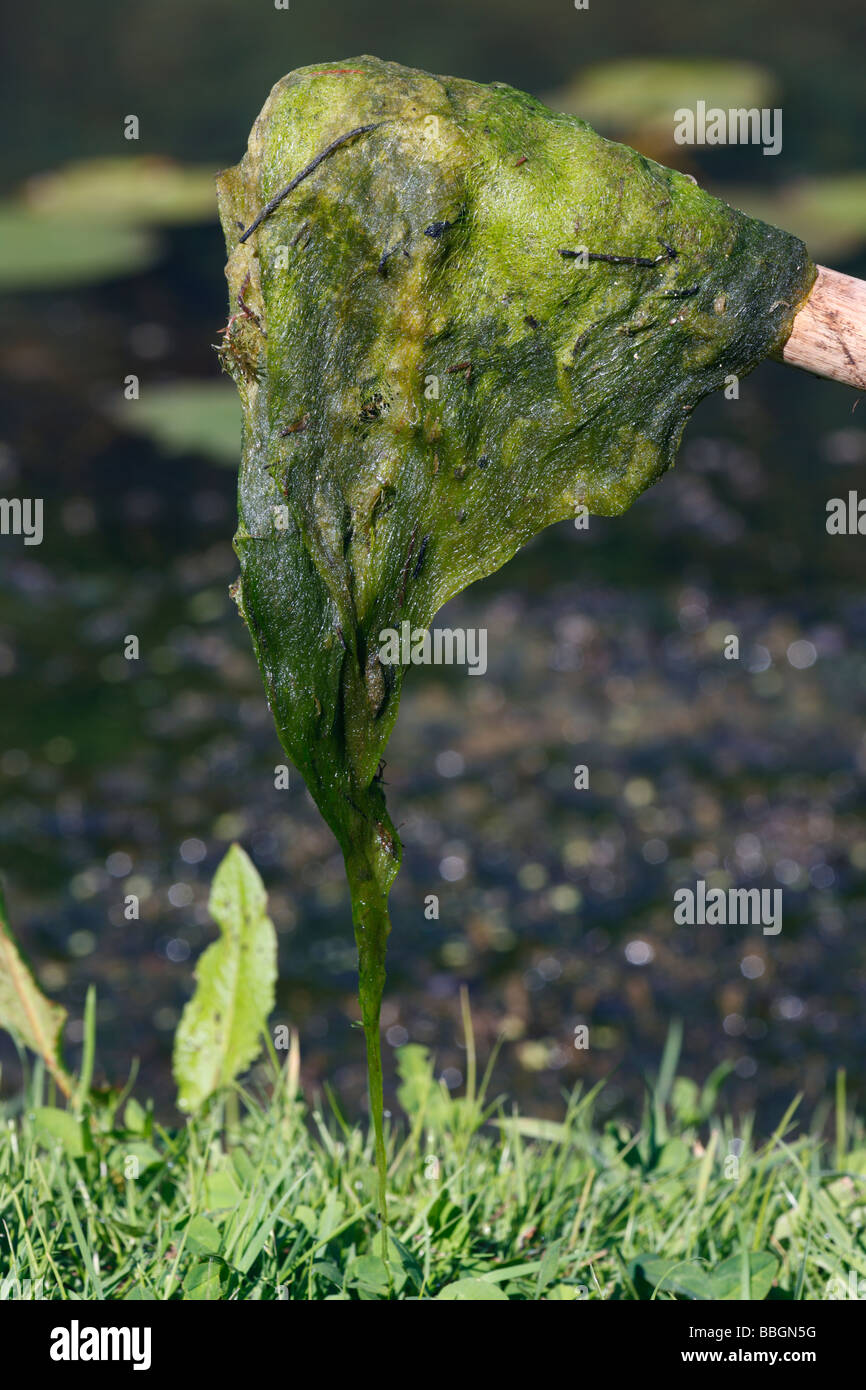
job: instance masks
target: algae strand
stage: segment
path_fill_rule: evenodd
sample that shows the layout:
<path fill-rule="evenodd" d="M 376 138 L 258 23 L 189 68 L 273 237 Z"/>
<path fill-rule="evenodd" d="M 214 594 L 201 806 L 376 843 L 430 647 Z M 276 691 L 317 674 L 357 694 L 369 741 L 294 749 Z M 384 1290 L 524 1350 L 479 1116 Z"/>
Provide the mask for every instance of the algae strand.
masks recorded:
<path fill-rule="evenodd" d="M 343 849 L 351 895 L 383 1223 L 386 1186 L 379 1014 L 384 984 L 389 892 L 400 863 L 400 842 L 385 805 L 378 769 L 398 710 L 404 668 L 382 660 L 381 637 L 405 621 L 425 630 L 447 599 L 501 566 L 541 529 L 576 513 L 619 514 L 673 463 L 687 417 L 702 398 L 783 345 L 816 271 L 798 239 L 740 213 L 670 170 L 503 84 L 481 85 L 364 57 L 291 73 L 276 84 L 251 132 L 247 154 L 218 180 L 231 303 L 243 304 L 226 329 L 220 357 L 239 388 L 244 420 L 236 549 L 242 571 L 235 596 L 250 633 L 279 736 Z"/>

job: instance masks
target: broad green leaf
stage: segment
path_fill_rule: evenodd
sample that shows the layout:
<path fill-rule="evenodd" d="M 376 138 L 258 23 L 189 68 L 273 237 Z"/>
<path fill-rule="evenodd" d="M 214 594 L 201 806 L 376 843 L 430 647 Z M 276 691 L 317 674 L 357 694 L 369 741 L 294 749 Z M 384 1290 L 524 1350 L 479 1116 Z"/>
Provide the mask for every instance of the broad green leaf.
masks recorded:
<path fill-rule="evenodd" d="M 208 947 L 199 960 L 196 970 L 196 991 L 185 1007 L 175 1038 L 173 1066 L 179 1089 L 178 1105 L 182 1110 L 195 1111 L 218 1089 L 229 1084 L 259 1055 L 262 1031 L 273 1007 L 276 972 L 276 938 L 273 925 L 266 913 L 266 891 L 254 866 L 239 845 L 232 845 L 219 867 L 212 884 L 209 909 L 221 932 L 220 939 Z"/>
<path fill-rule="evenodd" d="M 436 1301 L 509 1301 L 506 1294 L 497 1284 L 483 1281 L 479 1279 L 466 1278 L 458 1280 L 446 1286 L 436 1296 Z"/>
<path fill-rule="evenodd" d="M 256 1180 L 257 1172 L 256 1166 L 243 1148 L 237 1147 L 231 1152 L 231 1164 L 236 1176 L 244 1188 L 251 1187 Z"/>
<path fill-rule="evenodd" d="M 61 1060 L 61 1038 L 67 1015 L 63 1007 L 49 1000 L 40 990 L 12 934 L 8 921 L 3 891 L 0 885 L 0 1026 L 13 1033 L 21 1044 L 43 1058 L 49 1071 L 65 1095 L 71 1095 L 72 1082 Z"/>
<path fill-rule="evenodd" d="M 345 1204 L 332 1190 L 328 1194 L 318 1222 L 317 1235 L 318 1240 L 328 1239 L 336 1228 L 340 1225 L 345 1215 Z"/>
<path fill-rule="evenodd" d="M 716 1297 L 712 1280 L 702 1265 L 692 1261 L 653 1255 L 637 1256 L 630 1262 L 629 1271 L 632 1280 L 638 1283 L 643 1282 L 651 1293 L 672 1293 L 702 1302 Z"/>
<path fill-rule="evenodd" d="M 192 1253 L 200 1255 L 215 1255 L 219 1253 L 222 1238 L 219 1228 L 206 1217 L 200 1215 L 193 1218 L 186 1228 L 186 1241 L 187 1247 Z"/>
<path fill-rule="evenodd" d="M 47 1145 L 53 1146 L 59 1143 L 69 1158 L 83 1158 L 88 1146 L 83 1123 L 73 1112 L 53 1107 L 38 1107 L 35 1112 L 35 1131 L 38 1138 Z"/>
<path fill-rule="evenodd" d="M 318 1237 L 319 1219 L 318 1214 L 313 1208 L 306 1204 L 300 1204 L 294 1209 L 292 1214 L 295 1220 L 301 1223 L 313 1238 Z"/>
<path fill-rule="evenodd" d="M 239 1186 L 232 1173 L 228 1168 L 222 1168 L 207 1175 L 205 1179 L 203 1201 L 206 1208 L 214 1210 L 236 1207 L 243 1195 L 243 1189 Z"/>
<path fill-rule="evenodd" d="M 750 1300 L 761 1301 L 767 1298 L 779 1267 L 779 1258 L 767 1251 L 753 1251 L 748 1254 L 749 1272 Z M 741 1299 L 742 1259 L 741 1254 L 735 1254 L 721 1262 L 711 1273 L 712 1297 L 719 1300 L 737 1300 Z"/>
<path fill-rule="evenodd" d="M 197 1262 L 191 1265 L 184 1278 L 182 1287 L 185 1301 L 219 1301 L 222 1295 L 222 1282 L 225 1272 L 222 1262 L 215 1259 L 209 1259 L 205 1261 Z"/>
<path fill-rule="evenodd" d="M 374 1293 L 383 1295 L 387 1293 L 389 1284 L 387 1267 L 382 1259 L 373 1255 L 365 1255 L 355 1258 L 349 1265 L 346 1276 L 346 1287 L 361 1288 L 366 1289 Z"/>
<path fill-rule="evenodd" d="M 416 1291 L 421 1289 L 424 1282 L 424 1272 L 417 1258 L 409 1248 L 389 1233 L 389 1247 L 390 1263 L 395 1286 L 398 1291 L 402 1289 L 408 1281 Z"/>
<path fill-rule="evenodd" d="M 318 1260 L 313 1263 L 311 1272 L 314 1278 L 318 1278 L 326 1280 L 331 1284 L 341 1286 L 343 1281 L 343 1275 L 338 1266 L 331 1261 L 327 1260 Z"/>

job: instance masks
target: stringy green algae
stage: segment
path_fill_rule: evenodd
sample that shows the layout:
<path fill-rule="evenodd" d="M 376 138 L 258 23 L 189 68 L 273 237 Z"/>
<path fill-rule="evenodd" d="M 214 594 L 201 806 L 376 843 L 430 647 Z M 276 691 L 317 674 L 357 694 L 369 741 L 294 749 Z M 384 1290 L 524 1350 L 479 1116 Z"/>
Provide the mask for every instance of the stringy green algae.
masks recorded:
<path fill-rule="evenodd" d="M 363 57 L 294 72 L 276 84 L 252 131 L 246 156 L 219 178 L 220 211 L 227 242 L 231 316 L 221 355 L 240 391 L 245 422 L 236 549 L 242 570 L 236 598 L 250 631 L 278 732 L 343 850 L 351 893 L 378 1162 L 380 1211 L 385 1212 L 385 1185 L 379 1021 L 390 891 L 402 852 L 376 773 L 397 713 L 403 670 L 378 660 L 382 628 L 427 627 L 444 601 L 502 565 L 538 531 L 585 506 L 590 513 L 619 514 L 672 464 L 686 419 L 702 397 L 782 345 L 816 274 L 802 243 L 711 198 L 689 179 L 597 134 L 581 119 L 551 112 L 530 96 L 502 84 L 478 85 Z M 240 241 L 267 205 L 321 153 L 350 132 L 375 124 L 339 144 Z M 639 258 L 652 265 L 569 258 L 582 247 L 593 255 Z"/>

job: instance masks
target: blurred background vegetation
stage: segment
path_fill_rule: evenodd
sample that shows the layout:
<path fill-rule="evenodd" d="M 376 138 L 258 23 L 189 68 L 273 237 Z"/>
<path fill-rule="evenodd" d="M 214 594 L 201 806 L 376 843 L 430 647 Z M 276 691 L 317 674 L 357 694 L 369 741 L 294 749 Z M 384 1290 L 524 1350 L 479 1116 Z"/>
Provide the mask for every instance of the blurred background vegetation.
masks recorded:
<path fill-rule="evenodd" d="M 430 5 L 300 0 L 136 0 L 41 1 L 10 14 L 0 103 L 4 130 L 0 195 L 0 493 L 46 499 L 42 547 L 0 541 L 0 856 L 13 922 L 46 990 L 69 1006 L 74 1053 L 88 980 L 98 982 L 102 1079 L 119 1082 L 138 1055 L 145 1087 L 171 1112 L 170 1045 L 197 955 L 210 938 L 206 885 L 230 838 L 241 839 L 267 880 L 282 953 L 277 1021 L 298 1025 L 307 1086 L 330 1079 L 350 1113 L 365 1103 L 347 892 L 337 849 L 295 774 L 289 792 L 273 788 L 280 752 L 245 635 L 226 591 L 236 572 L 231 546 L 239 413 L 212 347 L 227 316 L 211 176 L 243 153 L 248 130 L 272 83 L 293 67 L 368 53 L 471 79 L 508 81 L 687 172 L 725 198 L 806 237 L 816 258 L 866 276 L 865 11 L 858 0 L 730 2 L 594 0 L 581 12 L 568 0 L 446 0 Z M 866 486 L 866 425 L 849 390 L 767 363 L 742 384 L 738 401 L 707 400 L 690 423 L 678 467 L 622 518 L 550 529 L 505 569 L 454 604 L 447 618 L 490 629 L 488 677 L 425 669 L 409 678 L 385 776 L 407 854 L 394 896 L 386 1034 L 391 1047 L 411 1040 L 432 1048 L 449 1087 L 462 1084 L 458 989 L 467 982 L 483 1051 L 504 1035 L 495 1080 L 531 1112 L 552 1114 L 576 1079 L 612 1076 L 602 1104 L 633 1106 L 674 1016 L 684 1018 L 684 1065 L 696 1078 L 728 1060 L 731 1098 L 774 1122 L 794 1089 L 824 1105 L 834 1068 L 846 1065 L 861 1102 L 866 948 L 863 540 L 825 534 L 826 499 Z M 675 928 L 672 892 L 694 880 L 785 889 L 785 925 L 779 938 L 736 928 Z M 712 104 L 782 107 L 783 153 L 765 158 L 758 147 L 677 148 L 672 112 L 701 98 Z M 18 1060 L 2 1038 L 2 1094 L 15 1092 Z M 722 637 L 740 633 L 741 662 L 722 661 Z M 590 791 L 572 789 L 575 764 L 590 764 Z M 141 661 L 123 660 L 125 634 L 140 636 Z M 123 920 L 126 893 L 141 896 L 140 921 Z M 574 1029 L 591 1023 L 591 1050 L 575 1050 Z M 128 374 L 141 377 L 141 400 L 123 399 Z M 440 895 L 440 920 L 423 917 L 428 893 Z M 137 143 L 122 136 L 128 114 L 141 121 Z"/>

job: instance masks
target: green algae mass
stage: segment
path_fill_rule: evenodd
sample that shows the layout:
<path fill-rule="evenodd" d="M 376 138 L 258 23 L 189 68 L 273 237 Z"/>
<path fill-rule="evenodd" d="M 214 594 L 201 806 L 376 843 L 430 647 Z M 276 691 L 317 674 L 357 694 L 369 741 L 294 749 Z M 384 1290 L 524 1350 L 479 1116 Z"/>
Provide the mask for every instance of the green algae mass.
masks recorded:
<path fill-rule="evenodd" d="M 242 396 L 244 427 L 236 549 L 242 570 L 236 599 L 248 625 L 281 739 L 343 849 L 351 892 L 384 1209 L 379 1021 L 390 888 L 399 866 L 400 844 L 376 772 L 397 713 L 404 669 L 379 661 L 382 629 L 426 628 L 444 601 L 502 565 L 539 530 L 576 513 L 618 514 L 672 464 L 685 422 L 699 400 L 782 345 L 816 275 L 802 242 L 707 195 L 693 181 L 597 134 L 578 117 L 553 113 L 532 97 L 502 84 L 479 85 L 364 57 L 295 71 L 276 84 L 252 130 L 245 158 L 219 178 L 220 211 L 227 242 L 231 316 L 221 352 Z"/>

